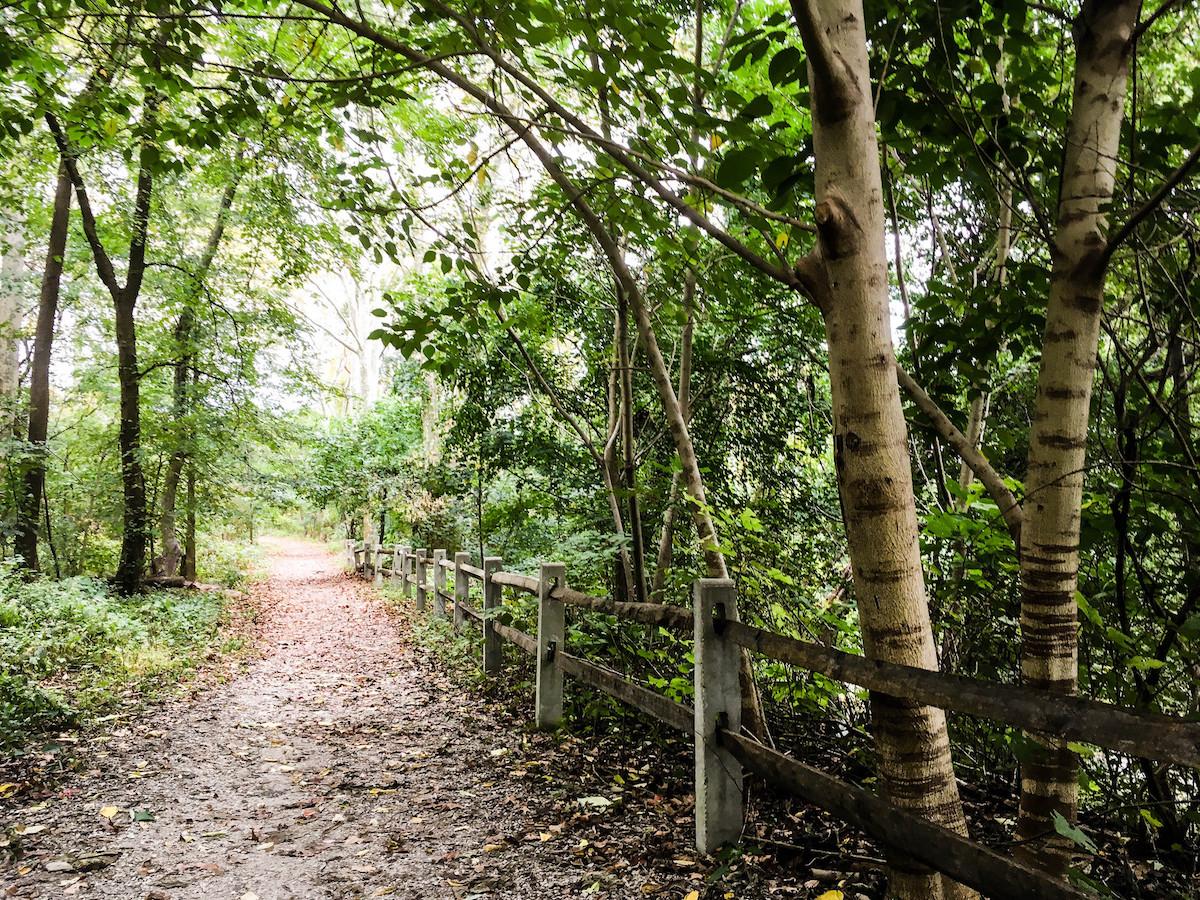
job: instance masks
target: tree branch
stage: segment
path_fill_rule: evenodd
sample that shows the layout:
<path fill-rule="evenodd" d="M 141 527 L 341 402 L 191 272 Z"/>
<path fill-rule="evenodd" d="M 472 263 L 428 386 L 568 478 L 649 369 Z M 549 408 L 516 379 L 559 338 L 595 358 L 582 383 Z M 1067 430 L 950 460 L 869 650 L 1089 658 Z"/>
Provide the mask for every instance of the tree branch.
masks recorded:
<path fill-rule="evenodd" d="M 958 453 L 963 461 L 973 470 L 997 505 L 1015 542 L 1019 547 L 1021 529 L 1024 517 L 1022 507 L 996 471 L 978 449 L 974 447 L 949 419 L 936 403 L 901 366 L 897 365 L 896 370 L 899 383 L 929 420 L 936 430 Z"/>
<path fill-rule="evenodd" d="M 847 116 L 855 103 L 862 99 L 862 92 L 859 85 L 841 57 L 831 44 L 813 0 L 791 0 L 791 6 L 814 79 L 812 95 L 814 102 L 814 111 L 818 118 L 830 123 L 839 121 Z"/>
<path fill-rule="evenodd" d="M 503 72 L 533 93 L 557 115 L 567 122 L 583 137 L 601 147 L 637 179 L 657 194 L 678 213 L 759 270 L 786 285 L 796 287 L 790 270 L 771 263 L 703 215 L 641 165 L 623 146 L 606 138 L 548 93 L 540 83 L 503 57 L 501 53 L 486 42 L 472 22 L 438 0 L 431 0 L 431 5 L 460 24 L 483 53 Z M 298 0 L 311 9 L 328 10 L 315 0 Z M 393 41 L 393 47 L 406 55 L 416 52 Z M 445 73 L 462 78 L 445 66 L 433 70 L 446 77 Z M 341 25 L 345 16 L 331 10 Z"/>
<path fill-rule="evenodd" d="M 1138 41 L 1153 24 L 1166 13 L 1179 4 L 1180 0 L 1164 0 L 1164 2 L 1136 27 L 1131 38 L 1134 42 Z"/>
<path fill-rule="evenodd" d="M 1139 224 L 1156 210 L 1176 186 L 1187 177 L 1192 168 L 1200 161 L 1200 144 L 1197 144 L 1185 159 L 1146 201 L 1121 227 L 1106 243 L 1101 259 L 1101 266 L 1106 265 L 1117 248 L 1131 236 Z"/>
<path fill-rule="evenodd" d="M 60 155 L 76 193 L 84 232 L 92 251 L 98 275 L 107 290 L 115 297 L 121 290 L 113 264 L 99 236 L 95 216 L 90 204 L 86 186 L 78 169 L 76 153 L 67 140 L 56 117 L 50 113 L 46 113 L 45 119 L 57 145 Z"/>

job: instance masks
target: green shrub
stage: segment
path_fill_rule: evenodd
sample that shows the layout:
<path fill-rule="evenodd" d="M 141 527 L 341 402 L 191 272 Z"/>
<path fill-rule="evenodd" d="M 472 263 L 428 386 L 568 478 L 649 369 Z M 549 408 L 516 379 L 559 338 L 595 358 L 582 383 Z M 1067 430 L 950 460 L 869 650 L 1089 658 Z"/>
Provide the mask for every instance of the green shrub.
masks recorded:
<path fill-rule="evenodd" d="M 253 579 L 261 565 L 262 556 L 258 547 L 239 539 L 228 539 L 212 534 L 203 534 L 198 539 L 197 577 L 200 581 L 230 587 L 237 587 L 249 579 Z"/>
<path fill-rule="evenodd" d="M 158 590 L 124 599 L 113 594 L 104 582 L 86 577 L 24 580 L 9 562 L 0 563 L 0 750 L 13 750 L 41 732 L 76 725 L 89 715 L 110 706 L 129 687 L 144 692 L 187 675 L 219 635 L 227 598 L 220 592 L 172 591 Z"/>

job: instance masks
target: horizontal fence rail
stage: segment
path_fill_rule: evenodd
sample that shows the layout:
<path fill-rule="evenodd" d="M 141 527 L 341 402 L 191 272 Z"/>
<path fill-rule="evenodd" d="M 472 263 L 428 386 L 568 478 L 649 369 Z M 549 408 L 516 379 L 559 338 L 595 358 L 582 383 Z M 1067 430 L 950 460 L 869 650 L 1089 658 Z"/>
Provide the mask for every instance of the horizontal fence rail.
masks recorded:
<path fill-rule="evenodd" d="M 1074 887 L 927 820 L 875 794 L 794 759 L 741 734 L 740 658 L 744 649 L 878 693 L 993 720 L 1033 732 L 1079 740 L 1135 756 L 1200 767 L 1200 723 L 1022 687 L 989 682 L 879 661 L 751 626 L 738 620 L 735 585 L 727 579 L 701 579 L 694 584 L 691 606 L 622 602 L 568 588 L 562 564 L 543 563 L 537 577 L 503 571 L 500 558 L 487 557 L 480 568 L 470 563 L 470 554 L 407 548 L 357 547 L 347 540 L 347 565 L 380 583 L 384 573 L 399 584 L 420 611 L 432 596 L 436 616 L 445 617 L 451 605 L 456 630 L 469 618 L 480 623 L 483 634 L 482 667 L 487 674 L 500 672 L 502 642 L 509 642 L 534 659 L 536 671 L 535 718 L 538 728 L 555 728 L 562 722 L 563 676 L 585 683 L 694 739 L 696 846 L 704 853 L 739 840 L 744 827 L 742 775 L 744 769 L 855 826 L 893 852 L 945 874 L 994 898 L 1080 898 L 1087 896 Z M 565 606 L 585 609 L 693 637 L 695 707 L 679 703 L 611 669 L 566 653 Z M 497 619 L 503 587 L 538 598 L 538 632 L 536 637 Z M 482 607 L 468 603 L 472 579 L 481 583 Z M 453 575 L 453 591 L 446 589 L 447 572 Z"/>
<path fill-rule="evenodd" d="M 609 695 L 630 705 L 659 721 L 685 733 L 690 733 L 694 726 L 694 712 L 693 708 L 677 702 L 626 678 L 621 674 L 568 654 L 564 653 L 558 655 L 560 665 L 565 673 L 598 689 Z"/>
<path fill-rule="evenodd" d="M 1144 711 L 1127 709 L 1096 701 L 1019 686 L 979 680 L 867 658 L 755 628 L 736 621 L 725 624 L 725 635 L 735 643 L 774 659 L 788 663 L 883 694 L 990 719 L 1035 732 L 1075 739 L 1142 757 L 1200 767 L 1200 723 Z"/>

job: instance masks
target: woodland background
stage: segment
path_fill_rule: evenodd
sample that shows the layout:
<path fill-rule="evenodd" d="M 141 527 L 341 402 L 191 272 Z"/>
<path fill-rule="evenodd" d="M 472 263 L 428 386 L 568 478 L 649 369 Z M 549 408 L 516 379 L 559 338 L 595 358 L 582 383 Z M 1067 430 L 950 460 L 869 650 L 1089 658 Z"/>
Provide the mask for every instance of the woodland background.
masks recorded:
<path fill-rule="evenodd" d="M 345 13 L 313 3 L 46 2 L 6 3 L 0 11 L 0 395 L 0 558 L 0 722 L 9 748 L 113 700 L 114 684 L 165 677 L 219 639 L 220 600 L 158 589 L 180 576 L 234 584 L 245 575 L 254 536 L 270 528 L 500 555 L 513 571 L 560 559 L 572 584 L 621 598 L 685 603 L 690 583 L 720 560 L 739 588 L 744 616 L 775 630 L 862 652 L 861 583 L 851 578 L 856 530 L 837 479 L 847 413 L 840 314 L 807 283 L 800 262 L 818 244 L 812 209 L 828 200 L 829 140 L 812 108 L 823 78 L 805 22 L 845 4 L 748 2 L 455 5 L 380 3 Z M 1200 17 L 1191 3 L 870 2 L 859 14 L 872 81 L 856 102 L 878 140 L 873 243 L 887 266 L 876 335 L 923 390 L 897 401 L 919 537 L 920 611 L 941 670 L 1006 683 L 1022 678 L 1022 570 L 1008 498 L 1024 499 L 1044 359 L 1056 333 L 1046 316 L 1062 276 L 1079 68 L 1119 14 L 1130 13 L 1109 180 L 1091 211 L 1098 233 L 1119 234 L 1102 267 L 1094 363 L 1083 395 L 1077 578 L 1069 591 L 1078 693 L 1108 702 L 1194 718 L 1200 710 L 1200 468 L 1195 430 L 1200 298 L 1200 195 L 1190 174 L 1200 148 Z M 1083 830 L 1041 814 L 1078 880 L 1125 896 L 1187 896 L 1195 887 L 1198 773 L 1073 744 L 1066 750 Z M 754 675 L 775 741 L 868 784 L 880 777 L 867 697 L 824 678 L 760 660 Z M 953 775 L 984 797 L 986 831 L 1010 840 L 1021 764 L 1044 759 L 1045 745 L 994 723 L 951 717 Z M 677 699 L 692 691 L 686 648 L 664 634 L 634 638 L 597 616 L 570 639 Z M 980 452 L 994 484 L 975 476 L 931 407 Z M 690 469 L 672 417 L 683 421 L 697 462 Z M 113 663 L 112 646 L 142 649 Z M 678 403 L 664 406 L 664 374 Z"/>

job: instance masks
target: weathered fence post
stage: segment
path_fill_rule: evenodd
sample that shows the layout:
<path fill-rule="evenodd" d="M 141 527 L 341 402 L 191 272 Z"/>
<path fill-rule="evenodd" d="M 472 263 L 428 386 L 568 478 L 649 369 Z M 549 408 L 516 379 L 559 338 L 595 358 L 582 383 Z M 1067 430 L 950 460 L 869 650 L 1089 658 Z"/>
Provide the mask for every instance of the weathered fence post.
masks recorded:
<path fill-rule="evenodd" d="M 375 545 L 374 558 L 374 586 L 381 587 L 383 583 L 383 546 L 380 542 Z"/>
<path fill-rule="evenodd" d="M 412 598 L 411 585 L 408 577 L 409 571 L 409 562 L 412 548 L 408 546 L 401 547 L 402 558 L 401 563 L 401 568 L 402 590 L 403 596 L 406 600 Z"/>
<path fill-rule="evenodd" d="M 414 569 L 416 585 L 416 609 L 423 612 L 426 608 L 426 560 L 427 548 L 419 548 L 415 550 Z"/>
<path fill-rule="evenodd" d="M 461 630 L 464 619 L 463 605 L 467 599 L 469 591 L 469 574 L 462 569 L 462 566 L 470 563 L 470 552 L 456 552 L 454 556 L 455 572 L 453 623 L 456 631 Z"/>
<path fill-rule="evenodd" d="M 491 576 L 502 568 L 502 559 L 498 557 L 485 557 L 483 568 L 484 575 L 483 584 L 483 633 L 484 637 L 483 656 L 483 672 L 490 674 L 498 673 L 501 669 L 502 657 L 502 647 L 500 635 L 495 631 L 493 617 L 503 601 L 501 597 L 502 585 L 493 582 Z"/>
<path fill-rule="evenodd" d="M 393 544 L 393 563 L 390 578 L 390 582 L 394 585 L 398 577 L 401 573 L 400 570 L 402 563 L 402 547 L 398 544 Z"/>
<path fill-rule="evenodd" d="M 721 636 L 722 622 L 737 620 L 736 588 L 730 579 L 700 579 L 695 582 L 693 592 L 694 626 L 695 726 L 695 789 L 696 845 L 699 852 L 708 853 L 739 838 L 743 827 L 742 772 L 740 764 L 728 750 L 720 746 L 717 732 L 718 726 L 736 734 L 740 727 L 741 701 L 739 685 L 739 646 Z"/>
<path fill-rule="evenodd" d="M 344 548 L 346 552 L 349 566 L 352 572 L 355 568 L 354 549 L 354 541 L 348 538 L 344 542 Z"/>
<path fill-rule="evenodd" d="M 437 617 L 442 619 L 446 618 L 446 606 L 444 597 L 445 583 L 445 570 L 441 563 L 446 557 L 447 553 L 445 549 L 435 549 L 432 556 L 433 576 L 434 609 Z"/>
<path fill-rule="evenodd" d="M 565 565 L 561 563 L 541 563 L 539 571 L 535 711 L 535 724 L 538 729 L 553 729 L 561 723 L 563 708 L 563 673 L 557 661 L 557 653 L 565 648 L 565 615 L 563 602 L 551 597 L 551 590 L 565 585 Z"/>

